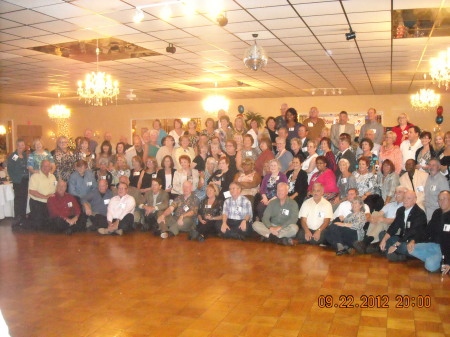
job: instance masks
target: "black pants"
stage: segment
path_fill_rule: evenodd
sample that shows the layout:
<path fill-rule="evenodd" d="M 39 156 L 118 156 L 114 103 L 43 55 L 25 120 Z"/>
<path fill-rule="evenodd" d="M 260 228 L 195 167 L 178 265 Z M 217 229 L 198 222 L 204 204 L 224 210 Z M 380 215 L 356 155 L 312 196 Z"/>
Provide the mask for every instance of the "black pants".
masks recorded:
<path fill-rule="evenodd" d="M 305 232 L 301 225 L 299 226 L 299 230 L 297 233 L 298 244 L 308 244 L 319 245 L 324 243 L 325 239 L 324 240 L 325 234 L 328 230 L 328 228 L 327 228 L 323 231 L 322 232 L 318 241 L 317 241 L 313 238 L 311 238 L 308 242 L 305 238 Z M 318 230 L 311 230 L 310 228 L 311 233 L 313 234 Z"/>
<path fill-rule="evenodd" d="M 206 237 L 217 234 L 217 228 L 219 228 L 219 231 L 222 223 L 222 220 L 206 220 L 206 221 L 205 225 L 199 222 L 196 228 L 196 229 L 201 236 L 202 234 L 205 238 Z"/>
<path fill-rule="evenodd" d="M 221 229 L 222 221 L 217 221 L 216 226 L 218 234 L 219 233 L 225 238 L 236 238 L 240 236 L 243 237 L 247 237 L 250 235 L 252 226 L 251 227 L 251 222 L 247 221 L 246 229 L 247 230 L 243 231 L 238 227 L 241 225 L 242 220 L 238 220 L 228 219 L 227 224 L 230 229 L 225 232 L 226 233 L 221 232 Z"/>
<path fill-rule="evenodd" d="M 125 232 L 131 231 L 133 228 L 134 219 L 134 215 L 132 213 L 128 213 L 123 219 L 119 221 L 118 229 L 122 229 Z M 108 226 L 107 218 L 105 216 L 101 215 L 96 215 L 94 219 L 95 220 L 99 222 L 95 223 L 93 221 L 93 225 L 99 226 L 96 228 L 107 228 Z M 112 223 L 113 222 L 114 222 L 119 219 L 113 219 Z"/>
<path fill-rule="evenodd" d="M 49 219 L 48 224 L 46 228 L 49 232 L 58 233 L 63 233 L 70 229 L 72 233 L 75 232 L 81 232 L 85 230 L 86 226 L 86 217 L 81 214 L 77 221 L 74 225 L 71 225 L 62 218 L 61 217 L 51 218 Z"/>
<path fill-rule="evenodd" d="M 47 203 L 41 202 L 30 198 L 30 213 L 29 218 L 25 221 L 26 227 L 37 230 L 41 230 L 45 228 L 49 219 L 48 209 L 47 207 Z"/>
<path fill-rule="evenodd" d="M 335 248 L 337 248 L 337 244 L 339 243 L 345 246 L 351 247 L 353 242 L 357 240 L 358 236 L 357 235 L 357 231 L 353 229 L 346 227 L 339 226 L 332 224 L 327 229 L 325 233 L 325 240 L 329 243 Z"/>
<path fill-rule="evenodd" d="M 14 197 L 14 213 L 16 218 L 20 217 L 24 220 L 26 216 L 26 212 L 28 193 L 28 185 L 29 181 L 28 177 L 23 177 L 20 183 L 13 183 Z"/>
<path fill-rule="evenodd" d="M 159 226 L 157 222 L 157 213 L 155 212 L 156 213 L 152 213 L 147 216 L 144 217 L 144 221 L 145 225 L 143 226 L 143 230 L 147 230 L 153 232 L 154 232 L 159 230 Z"/>

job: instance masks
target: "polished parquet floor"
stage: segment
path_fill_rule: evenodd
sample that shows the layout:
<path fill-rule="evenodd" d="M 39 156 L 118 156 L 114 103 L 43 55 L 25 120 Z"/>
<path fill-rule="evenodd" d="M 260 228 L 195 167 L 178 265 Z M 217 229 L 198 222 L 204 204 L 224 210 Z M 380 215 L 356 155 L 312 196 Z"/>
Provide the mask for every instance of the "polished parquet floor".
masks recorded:
<path fill-rule="evenodd" d="M 88 232 L 71 236 L 36 233 L 12 234 L 8 219 L 0 223 L 0 307 L 10 328 L 11 337 L 112 337 L 181 336 L 185 337 L 282 336 L 366 336 L 371 337 L 394 336 L 450 336 L 450 276 L 442 280 L 440 274 L 429 274 L 418 261 L 396 264 L 375 256 L 336 256 L 333 251 L 318 247 L 306 246 L 287 247 L 254 241 L 242 242 L 212 238 L 203 243 L 187 241 L 184 235 L 163 241 L 148 234 L 134 233 L 121 237 L 102 237 Z M 360 295 L 388 295 L 390 308 L 318 308 L 318 295 L 332 295 L 337 302 L 339 295 L 354 295 L 356 303 L 360 303 Z M 395 295 L 430 295 L 431 308 L 395 308 Z"/>

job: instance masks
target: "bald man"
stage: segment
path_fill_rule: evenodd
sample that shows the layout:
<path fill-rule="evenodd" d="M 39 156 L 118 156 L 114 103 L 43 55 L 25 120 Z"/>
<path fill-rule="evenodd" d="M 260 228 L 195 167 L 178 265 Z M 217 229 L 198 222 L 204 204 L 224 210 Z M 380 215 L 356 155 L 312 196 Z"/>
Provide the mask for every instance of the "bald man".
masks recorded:
<path fill-rule="evenodd" d="M 309 117 L 303 121 L 303 124 L 306 125 L 308 132 L 308 136 L 311 140 L 318 141 L 320 137 L 320 134 L 322 130 L 325 126 L 325 121 L 321 118 L 319 118 L 319 111 L 317 107 L 311 107 L 309 113 Z"/>
<path fill-rule="evenodd" d="M 383 125 L 377 121 L 377 113 L 375 108 L 369 108 L 367 112 L 366 123 L 362 126 L 360 131 L 360 135 L 366 135 L 367 130 L 372 129 L 375 136 L 374 143 L 377 144 L 381 145 L 383 139 L 384 129 Z"/>
<path fill-rule="evenodd" d="M 409 190 L 404 193 L 403 206 L 397 210 L 395 218 L 393 222 L 387 230 L 380 233 L 380 248 L 382 252 L 386 252 L 388 259 L 393 262 L 404 261 L 410 254 L 409 252 L 414 245 L 422 240 L 422 236 L 427 224 L 427 220 L 425 212 L 416 204 L 417 198 L 414 191 Z M 397 234 L 399 230 L 401 233 Z"/>

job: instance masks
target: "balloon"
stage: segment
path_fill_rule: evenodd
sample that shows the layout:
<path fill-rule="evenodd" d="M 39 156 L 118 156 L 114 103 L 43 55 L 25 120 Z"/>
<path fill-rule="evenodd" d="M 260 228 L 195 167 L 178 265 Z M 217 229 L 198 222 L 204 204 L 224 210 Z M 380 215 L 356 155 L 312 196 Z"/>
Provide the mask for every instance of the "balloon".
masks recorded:
<path fill-rule="evenodd" d="M 440 105 L 437 109 L 437 113 L 440 117 L 443 113 L 443 107 L 441 106 Z"/>
<path fill-rule="evenodd" d="M 436 118 L 436 122 L 438 125 L 442 124 L 443 120 L 443 116 L 437 116 Z"/>
<path fill-rule="evenodd" d="M 240 114 L 244 113 L 245 109 L 244 111 L 244 106 L 243 105 L 239 105 L 238 107 L 238 111 Z"/>

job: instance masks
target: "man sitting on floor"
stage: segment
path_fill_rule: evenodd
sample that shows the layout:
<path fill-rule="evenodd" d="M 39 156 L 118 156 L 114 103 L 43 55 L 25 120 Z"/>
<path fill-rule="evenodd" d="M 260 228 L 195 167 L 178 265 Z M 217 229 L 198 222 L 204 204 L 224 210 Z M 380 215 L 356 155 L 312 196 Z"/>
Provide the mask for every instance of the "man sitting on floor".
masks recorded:
<path fill-rule="evenodd" d="M 98 182 L 98 188 L 95 190 L 90 192 L 82 199 L 82 203 L 84 207 L 86 215 L 88 216 L 88 230 L 93 231 L 97 231 L 99 228 L 104 227 L 107 222 L 106 215 L 107 217 L 107 209 L 111 199 L 113 198 L 113 193 L 108 188 L 108 183 L 106 179 L 103 179 Z"/>
<path fill-rule="evenodd" d="M 387 251 L 387 258 L 391 261 L 395 262 L 400 261 L 405 261 L 407 256 L 410 256 L 409 251 L 413 248 L 416 243 L 420 242 L 424 230 L 427 224 L 425 212 L 416 204 L 417 198 L 414 191 L 408 190 L 405 194 L 402 207 L 397 210 L 395 218 L 393 222 L 386 232 L 384 231 L 380 233 L 380 248 L 383 252 Z M 400 229 L 400 234 L 395 234 L 399 231 Z"/>
<path fill-rule="evenodd" d="M 70 235 L 75 232 L 80 232 L 85 230 L 86 220 L 85 216 L 82 216 L 80 207 L 77 200 L 73 195 L 66 193 L 67 185 L 65 181 L 61 180 L 57 183 L 55 195 L 48 198 L 47 204 L 50 217 L 48 226 L 45 226 L 50 232 L 63 233 Z"/>
<path fill-rule="evenodd" d="M 319 183 L 314 183 L 312 190 L 313 197 L 305 201 L 304 202 L 299 212 L 299 216 L 301 223 L 301 227 L 297 233 L 298 242 L 303 244 L 307 243 L 312 244 L 323 244 L 324 240 L 323 232 L 328 226 L 333 215 L 332 206 L 330 202 L 323 198 L 324 190 L 323 185 Z"/>
<path fill-rule="evenodd" d="M 195 217 L 197 216 L 199 204 L 200 202 L 196 195 L 192 192 L 193 186 L 192 181 L 185 181 L 182 186 L 183 194 L 176 197 L 171 206 L 168 207 L 157 219 L 161 233 L 161 238 L 165 239 L 171 236 L 178 235 L 180 231 L 189 233 L 189 239 L 196 239 L 198 234 L 195 230 Z"/>
<path fill-rule="evenodd" d="M 98 232 L 103 235 L 112 234 L 122 235 L 123 233 L 131 230 L 133 225 L 134 219 L 133 213 L 135 208 L 135 201 L 133 197 L 127 194 L 128 188 L 127 184 L 123 183 L 119 183 L 117 189 L 118 195 L 112 198 L 109 203 L 107 213 L 107 223 L 102 226 L 107 228 L 99 228 Z"/>
<path fill-rule="evenodd" d="M 292 238 L 294 238 L 298 231 L 297 221 L 298 219 L 298 206 L 296 201 L 288 197 L 288 192 L 289 188 L 287 184 L 282 182 L 277 185 L 277 198 L 270 202 L 264 212 L 262 222 L 257 221 L 253 223 L 253 228 L 257 233 L 261 235 L 263 240 L 266 239 L 274 243 L 292 246 L 293 244 Z"/>
<path fill-rule="evenodd" d="M 147 191 L 144 197 L 145 199 L 144 206 L 144 213 L 145 215 L 143 229 L 147 231 L 150 230 L 156 235 L 160 235 L 158 227 L 157 219 L 169 206 L 169 194 L 164 190 L 162 190 L 162 183 L 160 178 L 153 178 L 151 186 L 151 190 Z"/>
<path fill-rule="evenodd" d="M 241 195 L 241 188 L 240 184 L 234 182 L 230 184 L 230 192 L 231 196 L 224 201 L 222 222 L 217 231 L 220 237 L 244 240 L 248 237 L 251 229 L 250 220 L 253 216 L 251 203 L 245 196 Z"/>
<path fill-rule="evenodd" d="M 140 205 L 144 203 L 144 198 L 142 194 L 138 188 L 133 186 L 130 186 L 130 181 L 128 177 L 126 176 L 120 176 L 119 181 L 119 183 L 125 183 L 128 187 L 127 194 L 133 197 L 135 201 L 135 205 Z M 136 228 L 141 221 L 141 214 L 140 209 L 136 207 L 133 215 L 134 217 L 134 221 L 133 228 L 136 229 Z M 114 196 L 118 195 L 118 191 L 117 187 L 114 187 L 111 189 Z"/>

